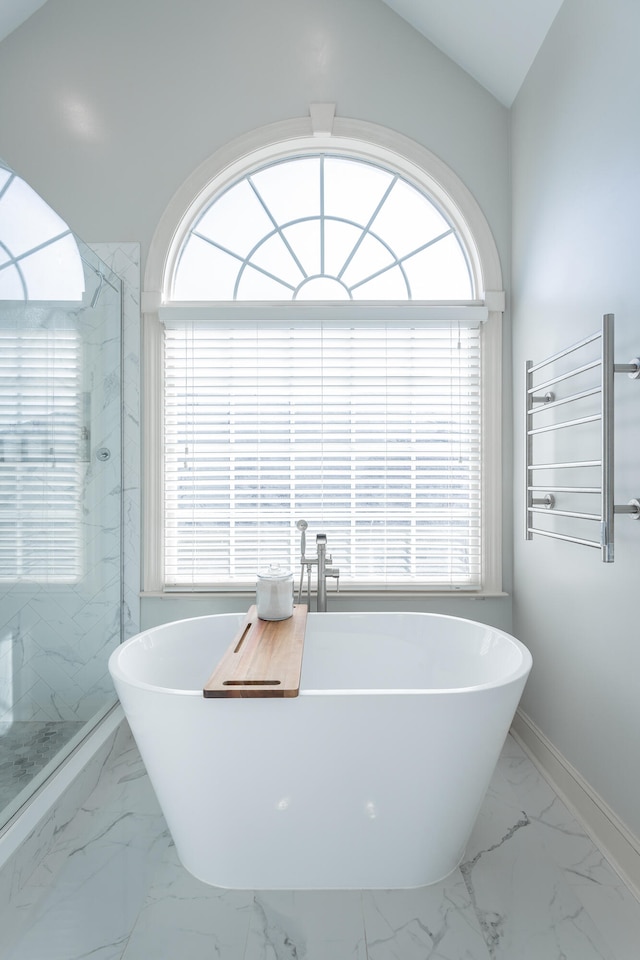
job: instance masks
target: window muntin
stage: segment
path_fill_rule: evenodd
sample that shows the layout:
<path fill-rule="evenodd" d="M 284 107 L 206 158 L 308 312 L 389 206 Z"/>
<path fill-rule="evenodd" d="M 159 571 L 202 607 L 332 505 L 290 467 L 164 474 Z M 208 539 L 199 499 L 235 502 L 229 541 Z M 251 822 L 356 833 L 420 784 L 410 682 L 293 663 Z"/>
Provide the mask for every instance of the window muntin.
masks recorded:
<path fill-rule="evenodd" d="M 177 301 L 204 300 L 471 300 L 474 294 L 468 258 L 457 231 L 433 201 L 397 173 L 360 159 L 324 154 L 283 159 L 244 176 L 218 196 L 198 216 L 180 248 L 170 298 Z"/>

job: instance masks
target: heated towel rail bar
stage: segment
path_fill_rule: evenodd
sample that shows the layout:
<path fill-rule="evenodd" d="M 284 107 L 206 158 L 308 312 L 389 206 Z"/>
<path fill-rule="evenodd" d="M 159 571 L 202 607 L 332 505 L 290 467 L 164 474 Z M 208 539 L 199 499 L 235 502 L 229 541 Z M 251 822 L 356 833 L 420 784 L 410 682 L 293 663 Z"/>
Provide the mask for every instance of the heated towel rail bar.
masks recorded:
<path fill-rule="evenodd" d="M 640 357 L 624 365 L 614 363 L 614 315 L 606 314 L 599 331 L 537 363 L 527 361 L 525 367 L 526 466 L 525 475 L 525 537 L 529 540 L 538 535 L 600 549 L 603 563 L 614 560 L 614 515 L 624 513 L 640 519 L 640 500 L 634 499 L 623 505 L 614 503 L 614 373 L 627 373 L 630 379 L 640 379 Z M 553 435 L 571 436 L 573 445 L 580 445 L 579 429 L 590 424 L 599 424 L 599 429 L 590 426 L 590 441 L 597 433 L 596 448 L 588 459 L 555 459 L 533 462 L 539 438 L 549 437 L 547 450 L 555 454 Z M 591 522 L 599 524 L 599 537 L 577 536 L 574 528 L 562 529 L 553 519 L 551 527 L 533 526 L 538 515 L 580 522 L 580 533 Z M 599 510 L 559 508 L 557 497 L 568 498 L 573 495 L 598 498 Z M 571 404 L 578 408 L 576 417 L 569 414 L 566 419 L 538 418 L 539 414 L 557 410 Z M 578 482 L 566 481 L 566 470 L 577 471 Z M 554 391 L 560 386 L 561 391 L 568 387 L 574 392 L 558 397 Z M 578 360 L 576 366 L 565 369 L 567 357 Z M 599 382 L 579 382 L 596 375 Z M 543 370 L 543 380 L 537 378 Z M 590 479 L 580 483 L 583 476 Z"/>

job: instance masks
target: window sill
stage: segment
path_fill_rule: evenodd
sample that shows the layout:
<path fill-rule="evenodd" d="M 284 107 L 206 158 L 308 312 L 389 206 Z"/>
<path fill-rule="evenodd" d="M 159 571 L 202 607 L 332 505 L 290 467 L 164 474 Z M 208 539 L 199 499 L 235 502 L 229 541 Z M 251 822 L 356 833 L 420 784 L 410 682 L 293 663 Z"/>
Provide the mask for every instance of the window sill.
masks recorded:
<path fill-rule="evenodd" d="M 408 590 L 390 589 L 381 586 L 367 589 L 340 590 L 338 594 L 334 591 L 328 592 L 328 598 L 333 599 L 343 597 L 347 598 L 370 597 L 374 596 L 378 598 L 384 596 L 393 599 L 412 598 L 481 600 L 491 598 L 505 598 L 510 595 L 503 591 L 473 591 L 465 590 L 431 591 L 423 589 Z M 255 591 L 243 588 L 235 590 L 226 589 L 214 590 L 172 591 L 141 591 L 139 596 L 143 599 L 158 599 L 162 600 L 187 599 L 211 599 L 227 597 L 254 597 Z M 315 591 L 312 591 L 312 599 L 315 598 Z"/>

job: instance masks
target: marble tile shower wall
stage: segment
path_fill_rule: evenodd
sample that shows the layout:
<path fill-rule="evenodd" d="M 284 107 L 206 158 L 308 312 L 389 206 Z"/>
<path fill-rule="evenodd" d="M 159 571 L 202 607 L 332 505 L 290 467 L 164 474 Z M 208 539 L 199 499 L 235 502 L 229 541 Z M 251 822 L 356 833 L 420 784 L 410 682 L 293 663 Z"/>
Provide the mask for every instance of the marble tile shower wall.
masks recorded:
<path fill-rule="evenodd" d="M 89 369 L 85 370 L 85 388 L 91 392 L 92 419 L 97 429 L 92 431 L 90 459 L 87 463 L 82 507 L 84 534 L 85 567 L 81 582 L 73 585 L 37 585 L 17 584 L 3 593 L 0 608 L 0 722 L 25 721 L 88 720 L 115 697 L 107 668 L 107 653 L 119 642 L 122 616 L 120 598 L 121 548 L 124 554 L 124 635 L 129 636 L 138 631 L 140 477 L 139 396 L 139 294 L 140 286 L 139 243 L 92 245 L 98 256 L 123 280 L 124 316 L 122 354 L 124 421 L 124 476 L 128 479 L 122 490 L 120 456 L 99 464 L 94 455 L 98 446 L 119 449 L 121 350 L 110 311 L 94 310 L 95 322 L 85 341 Z M 120 498 L 124 496 L 124 541 L 121 545 Z"/>

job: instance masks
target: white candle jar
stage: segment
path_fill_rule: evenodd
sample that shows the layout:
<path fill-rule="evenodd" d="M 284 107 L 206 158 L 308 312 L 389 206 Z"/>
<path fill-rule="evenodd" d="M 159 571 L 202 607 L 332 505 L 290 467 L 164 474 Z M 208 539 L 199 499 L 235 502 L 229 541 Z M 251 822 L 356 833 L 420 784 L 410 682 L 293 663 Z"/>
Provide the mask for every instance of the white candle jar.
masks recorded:
<path fill-rule="evenodd" d="M 273 564 L 257 573 L 256 598 L 257 615 L 260 619 L 273 621 L 287 619 L 293 615 L 294 593 L 293 575 L 291 570 L 277 564 Z"/>

